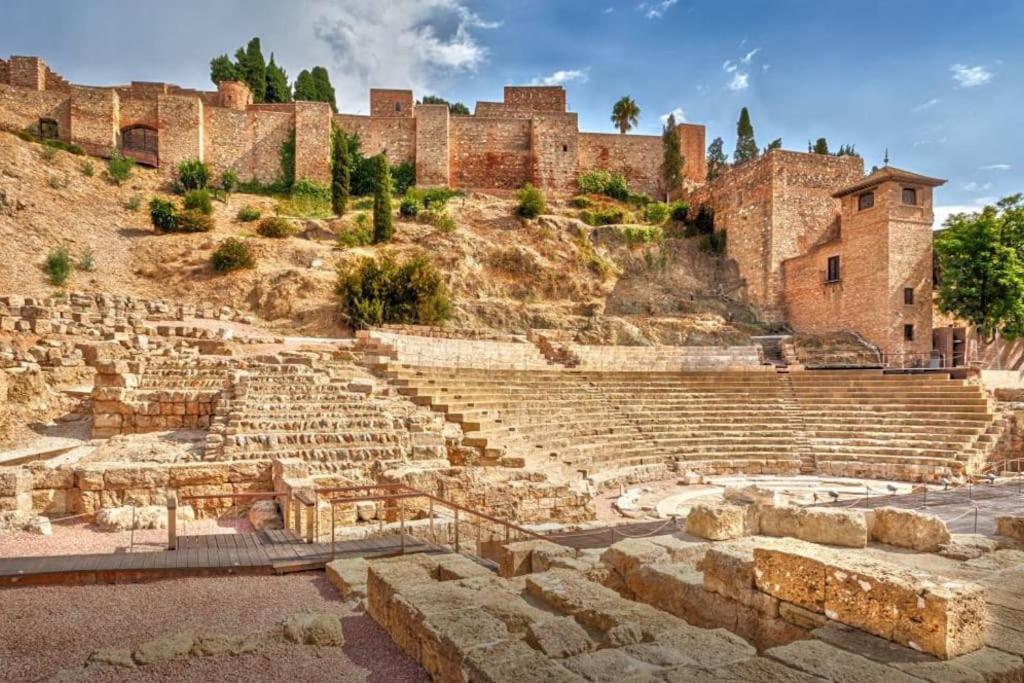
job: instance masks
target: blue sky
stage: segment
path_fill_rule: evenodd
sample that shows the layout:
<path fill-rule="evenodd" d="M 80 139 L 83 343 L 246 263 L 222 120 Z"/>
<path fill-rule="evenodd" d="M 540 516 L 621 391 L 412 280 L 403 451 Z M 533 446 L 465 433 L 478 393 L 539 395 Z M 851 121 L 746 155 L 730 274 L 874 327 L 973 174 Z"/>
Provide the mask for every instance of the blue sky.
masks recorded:
<path fill-rule="evenodd" d="M 949 179 L 936 197 L 943 210 L 969 208 L 1024 189 L 1024 125 L 1020 121 L 1024 107 L 1024 3 L 1007 0 L 959 1 L 948 0 L 703 2 L 666 0 L 307 0 L 286 3 L 275 0 L 179 0 L 175 2 L 100 0 L 0 0 L 0 52 L 41 55 L 55 70 L 78 83 L 111 84 L 137 80 L 163 80 L 208 89 L 208 60 L 258 34 L 291 76 L 318 62 L 329 67 L 342 111 L 366 112 L 368 86 L 408 87 L 468 102 L 500 99 L 502 84 L 562 83 L 585 131 L 611 131 L 609 108 L 620 95 L 630 94 L 642 108 L 639 132 L 658 133 L 662 114 L 681 110 L 686 121 L 707 125 L 708 140 L 721 135 L 731 153 L 739 107 L 749 106 L 760 146 L 779 136 L 785 148 L 806 150 L 807 141 L 825 135 L 832 146 L 855 144 L 868 166 L 879 164 L 887 147 L 893 165 Z"/>

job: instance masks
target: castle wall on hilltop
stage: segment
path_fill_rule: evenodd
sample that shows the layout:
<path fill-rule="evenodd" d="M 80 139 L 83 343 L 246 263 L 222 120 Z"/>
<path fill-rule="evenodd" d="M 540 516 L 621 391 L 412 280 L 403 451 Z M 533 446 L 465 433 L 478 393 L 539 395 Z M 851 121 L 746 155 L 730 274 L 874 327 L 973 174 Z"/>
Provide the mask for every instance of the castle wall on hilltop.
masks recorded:
<path fill-rule="evenodd" d="M 253 104 L 250 92 L 243 83 L 223 82 L 216 91 L 192 90 L 165 83 L 141 82 L 105 88 L 71 85 L 36 57 L 14 56 L 0 63 L 0 127 L 56 137 L 79 144 L 91 154 L 109 155 L 113 149 L 171 174 L 180 161 L 197 157 L 209 164 L 215 175 L 232 168 L 243 181 L 271 182 L 280 176 L 280 146 L 294 134 L 296 143 L 296 178 L 329 183 L 331 121 L 347 132 L 359 135 L 364 154 L 385 153 L 391 163 L 416 163 L 418 184 L 473 189 L 515 189 L 529 182 L 551 191 L 573 192 L 578 174 L 597 168 L 624 173 L 635 191 L 662 195 L 660 176 L 662 150 L 659 136 L 593 134 L 579 131 L 577 114 L 567 111 L 566 92 L 561 86 L 506 86 L 502 102 L 478 102 L 473 116 L 452 116 L 443 105 L 417 105 L 411 90 L 371 89 L 369 115 L 333 114 L 325 103 Z M 686 178 L 701 183 L 706 173 L 703 125 L 679 125 Z M 152 132 L 125 135 L 136 127 Z"/>

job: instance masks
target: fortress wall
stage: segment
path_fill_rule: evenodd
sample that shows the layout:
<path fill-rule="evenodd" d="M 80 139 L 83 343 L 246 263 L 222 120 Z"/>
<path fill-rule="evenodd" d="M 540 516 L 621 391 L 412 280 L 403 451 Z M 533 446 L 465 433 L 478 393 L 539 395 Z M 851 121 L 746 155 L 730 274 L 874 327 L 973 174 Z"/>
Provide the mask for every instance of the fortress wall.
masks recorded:
<path fill-rule="evenodd" d="M 372 88 L 370 92 L 370 117 L 409 118 L 413 117 L 414 100 L 412 91 L 404 89 L 386 89 Z"/>
<path fill-rule="evenodd" d="M 390 164 L 397 164 L 405 162 L 416 163 L 417 144 L 416 119 L 412 118 L 385 117 L 370 120 L 370 138 L 373 155 L 384 151 Z M 365 147 L 367 141 L 363 138 L 364 154 L 370 156 Z"/>
<path fill-rule="evenodd" d="M 158 100 L 158 126 L 159 130 L 158 155 L 161 169 L 165 175 L 172 176 L 180 162 L 190 159 L 203 159 L 204 148 L 203 107 L 202 103 L 198 98 L 174 95 L 159 95 Z"/>
<path fill-rule="evenodd" d="M 705 126 L 696 124 L 678 124 L 677 129 L 679 134 L 681 150 L 685 160 L 684 169 L 684 177 L 699 184 L 705 182 L 707 174 L 707 163 L 705 149 Z"/>
<path fill-rule="evenodd" d="M 575 191 L 579 155 L 578 146 L 578 119 L 576 113 L 537 115 L 531 119 L 531 145 L 533 156 L 533 183 L 546 189 L 567 192 Z"/>
<path fill-rule="evenodd" d="M 562 86 L 504 86 L 504 103 L 521 109 L 525 109 L 533 112 L 560 113 L 566 112 L 566 92 Z"/>
<path fill-rule="evenodd" d="M 662 142 L 660 136 L 647 136 L 595 133 L 580 133 L 578 137 L 579 141 L 579 169 L 581 173 L 590 170 L 600 169 L 621 173 L 626 177 L 633 191 L 647 193 L 657 197 L 660 192 L 660 169 L 662 153 Z"/>
<path fill-rule="evenodd" d="M 204 160 L 209 166 L 213 178 L 219 177 L 222 172 L 228 169 L 233 169 L 241 181 L 250 180 L 253 176 L 253 156 L 254 152 L 253 139 L 250 129 L 250 117 L 243 111 L 218 107 L 204 108 Z"/>
<path fill-rule="evenodd" d="M 71 139 L 85 149 L 88 153 L 105 156 L 118 146 L 120 107 L 119 97 L 114 89 L 104 89 L 72 86 L 71 107 Z"/>
<path fill-rule="evenodd" d="M 361 149 L 365 155 L 371 134 L 370 129 L 371 117 L 365 115 L 345 114 L 334 114 L 333 119 L 334 123 L 348 135 L 358 135 L 361 142 Z"/>
<path fill-rule="evenodd" d="M 282 176 L 281 168 L 280 151 L 283 144 L 290 139 L 294 126 L 294 118 L 290 112 L 285 111 L 261 110 L 250 107 L 245 112 L 250 137 L 249 146 L 250 151 L 249 178 L 262 183 L 272 183 Z M 243 180 L 248 179 L 240 175 Z"/>
<path fill-rule="evenodd" d="M 0 84 L 9 84 L 10 75 L 9 72 L 9 66 L 7 61 L 0 59 Z"/>
<path fill-rule="evenodd" d="M 10 85 L 37 91 L 45 90 L 45 75 L 46 67 L 43 61 L 37 57 L 11 56 L 8 67 Z"/>
<path fill-rule="evenodd" d="M 59 138 L 66 141 L 70 139 L 70 98 L 66 93 L 31 90 L 0 84 L 0 127 L 18 131 L 29 130 L 37 133 L 39 118 L 47 118 L 57 121 Z"/>
<path fill-rule="evenodd" d="M 414 153 L 416 164 L 416 184 L 427 186 L 448 186 L 450 177 L 450 113 L 446 104 L 416 106 L 415 121 L 416 145 Z"/>
<path fill-rule="evenodd" d="M 151 100 L 131 98 L 126 98 L 119 96 L 120 104 L 119 110 L 120 114 L 119 127 L 123 129 L 134 125 L 143 125 L 157 129 L 158 123 L 158 109 L 156 100 Z"/>
<path fill-rule="evenodd" d="M 296 139 L 295 164 L 295 180 L 304 179 L 327 185 L 331 183 L 331 133 L 332 111 L 330 105 L 324 102 L 296 102 L 294 106 Z"/>
<path fill-rule="evenodd" d="M 503 189 L 512 189 L 520 187 L 532 179 L 532 166 L 530 120 L 502 119 L 478 119 L 474 117 L 458 116 L 449 118 L 451 186 Z"/>

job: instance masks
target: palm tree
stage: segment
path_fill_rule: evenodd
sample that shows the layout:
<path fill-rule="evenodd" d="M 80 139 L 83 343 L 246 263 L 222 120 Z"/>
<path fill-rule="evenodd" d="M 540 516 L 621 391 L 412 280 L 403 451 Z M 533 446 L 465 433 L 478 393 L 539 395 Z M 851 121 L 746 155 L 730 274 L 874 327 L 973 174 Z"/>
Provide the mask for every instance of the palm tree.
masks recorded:
<path fill-rule="evenodd" d="M 635 101 L 629 96 L 624 96 L 615 103 L 612 111 L 611 118 L 612 123 L 618 128 L 621 134 L 625 134 L 629 130 L 637 125 L 640 112 L 639 108 Z"/>

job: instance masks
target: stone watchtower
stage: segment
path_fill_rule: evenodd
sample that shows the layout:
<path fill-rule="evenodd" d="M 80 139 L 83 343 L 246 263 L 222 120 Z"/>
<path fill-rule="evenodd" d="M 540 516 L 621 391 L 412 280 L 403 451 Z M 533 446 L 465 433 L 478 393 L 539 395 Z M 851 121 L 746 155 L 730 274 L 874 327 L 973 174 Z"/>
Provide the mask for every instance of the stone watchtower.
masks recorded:
<path fill-rule="evenodd" d="M 222 107 L 239 110 L 245 110 L 247 106 L 253 103 L 253 96 L 247 84 L 239 81 L 223 81 L 218 84 L 218 90 L 220 97 L 220 103 Z"/>

